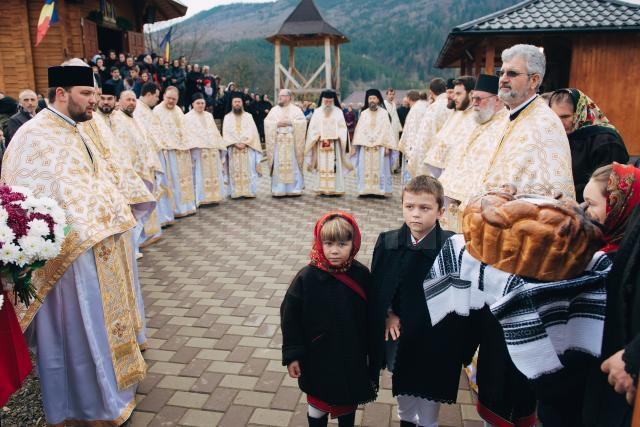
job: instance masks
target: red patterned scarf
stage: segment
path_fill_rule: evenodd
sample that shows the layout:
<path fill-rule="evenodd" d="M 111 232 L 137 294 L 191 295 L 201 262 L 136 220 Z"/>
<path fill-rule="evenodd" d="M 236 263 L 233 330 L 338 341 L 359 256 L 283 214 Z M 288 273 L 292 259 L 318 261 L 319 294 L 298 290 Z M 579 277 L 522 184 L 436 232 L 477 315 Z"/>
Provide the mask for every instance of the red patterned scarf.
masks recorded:
<path fill-rule="evenodd" d="M 359 228 L 354 218 L 349 214 L 339 211 L 334 211 L 326 214 L 321 218 L 317 222 L 314 229 L 314 243 L 311 252 L 310 259 L 310 265 L 314 266 L 324 271 L 328 272 L 355 292 L 366 301 L 366 295 L 361 286 L 354 280 L 346 274 L 359 250 L 361 243 L 361 236 Z M 336 217 L 341 217 L 350 223 L 354 229 L 353 242 L 353 246 L 350 257 L 343 265 L 337 267 L 332 265 L 326 257 L 323 250 L 320 234 L 322 228 L 326 222 Z"/>
<path fill-rule="evenodd" d="M 613 162 L 613 170 L 610 176 L 605 195 L 607 199 L 606 212 L 606 217 L 604 225 L 604 236 L 606 244 L 602 250 L 608 252 L 617 250 L 626 230 L 628 221 L 634 209 L 640 202 L 640 170 L 631 165 L 624 165 Z"/>

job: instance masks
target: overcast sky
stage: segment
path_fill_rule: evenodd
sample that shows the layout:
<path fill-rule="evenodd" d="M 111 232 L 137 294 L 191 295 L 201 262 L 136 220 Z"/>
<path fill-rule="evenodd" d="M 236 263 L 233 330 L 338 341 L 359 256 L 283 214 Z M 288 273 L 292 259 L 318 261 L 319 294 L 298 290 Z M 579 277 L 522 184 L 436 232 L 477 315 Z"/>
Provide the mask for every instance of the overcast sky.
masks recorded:
<path fill-rule="evenodd" d="M 179 22 L 200 12 L 218 6 L 235 3 L 258 3 L 273 2 L 276 0 L 201 0 L 177 0 L 189 7 L 188 8 L 185 17 L 179 18 L 172 20 L 159 22 L 155 24 L 145 24 L 145 31 L 154 31 L 168 27 L 174 23 Z"/>
<path fill-rule="evenodd" d="M 178 0 L 182 3 L 188 6 L 187 17 L 194 15 L 199 12 L 205 10 L 210 9 L 217 6 L 234 3 L 261 3 L 275 0 L 245 0 L 241 1 L 235 0 Z"/>

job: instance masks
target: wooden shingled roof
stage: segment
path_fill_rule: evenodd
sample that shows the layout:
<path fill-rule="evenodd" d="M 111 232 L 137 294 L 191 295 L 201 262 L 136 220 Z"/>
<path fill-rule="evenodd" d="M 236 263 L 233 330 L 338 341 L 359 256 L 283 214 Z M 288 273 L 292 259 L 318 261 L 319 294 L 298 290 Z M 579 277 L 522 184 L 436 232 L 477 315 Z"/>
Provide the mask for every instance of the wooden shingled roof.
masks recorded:
<path fill-rule="evenodd" d="M 323 41 L 326 36 L 330 37 L 334 43 L 347 43 L 349 40 L 343 33 L 325 21 L 313 0 L 302 0 L 285 20 L 277 33 L 267 38 L 267 41 L 274 43 L 278 38 L 285 44 L 303 45 Z"/>

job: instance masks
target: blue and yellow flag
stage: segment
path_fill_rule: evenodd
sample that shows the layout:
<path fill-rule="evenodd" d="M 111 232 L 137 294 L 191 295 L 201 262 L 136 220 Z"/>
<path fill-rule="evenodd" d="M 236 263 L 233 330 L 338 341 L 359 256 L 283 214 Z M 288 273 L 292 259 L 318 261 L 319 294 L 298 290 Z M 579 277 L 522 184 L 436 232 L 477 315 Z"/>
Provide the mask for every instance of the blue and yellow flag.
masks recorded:
<path fill-rule="evenodd" d="M 171 39 L 172 27 L 171 27 L 163 39 L 160 44 L 160 49 L 163 55 L 165 62 L 169 62 L 170 58 L 171 43 Z"/>

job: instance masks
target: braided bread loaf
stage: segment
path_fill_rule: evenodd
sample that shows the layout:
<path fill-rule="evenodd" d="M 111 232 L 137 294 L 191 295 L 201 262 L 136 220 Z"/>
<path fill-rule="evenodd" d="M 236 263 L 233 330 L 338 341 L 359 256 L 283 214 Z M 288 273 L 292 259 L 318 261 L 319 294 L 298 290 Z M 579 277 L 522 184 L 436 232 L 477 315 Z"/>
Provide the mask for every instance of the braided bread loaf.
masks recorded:
<path fill-rule="evenodd" d="M 583 273 L 595 253 L 603 244 L 603 237 L 599 227 L 590 220 L 574 200 L 558 200 L 532 195 L 515 196 L 508 193 L 493 192 L 474 199 L 468 205 L 463 215 L 463 231 L 469 253 L 475 258 L 500 270 L 530 278 L 546 281 L 557 281 L 575 277 Z"/>

